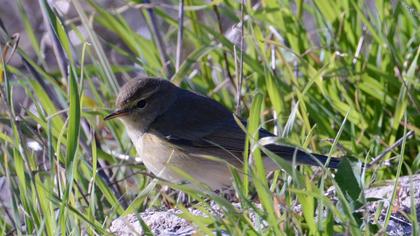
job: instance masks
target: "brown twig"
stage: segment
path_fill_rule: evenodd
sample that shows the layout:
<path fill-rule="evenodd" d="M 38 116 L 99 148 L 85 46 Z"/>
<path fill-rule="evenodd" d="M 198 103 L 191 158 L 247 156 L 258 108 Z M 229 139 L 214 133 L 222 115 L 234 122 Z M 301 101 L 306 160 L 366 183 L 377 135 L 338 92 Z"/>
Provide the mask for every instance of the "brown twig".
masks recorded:
<path fill-rule="evenodd" d="M 180 66 L 182 53 L 183 37 L 183 30 L 184 24 L 183 26 L 184 16 L 184 0 L 180 0 L 179 2 L 178 17 L 178 32 L 177 39 L 176 58 L 176 64 L 175 66 L 176 72 L 178 71 Z"/>
<path fill-rule="evenodd" d="M 166 74 L 167 78 L 171 78 L 174 73 L 174 70 L 171 64 L 170 60 L 166 51 L 166 46 L 161 35 L 157 25 L 157 21 L 156 17 L 154 13 L 154 9 L 152 8 L 147 8 L 147 11 L 150 17 L 151 22 L 152 26 L 152 31 L 155 37 L 160 56 L 162 62 L 163 68 Z M 146 0 L 143 2 L 150 4 L 150 0 Z"/>
<path fill-rule="evenodd" d="M 235 83 L 233 78 L 229 69 L 229 64 L 228 60 L 227 53 L 224 49 L 223 51 L 223 56 L 225 64 L 227 76 L 235 90 L 237 89 L 236 83 Z M 215 13 L 217 19 L 218 25 L 219 30 L 220 34 L 223 34 L 223 28 L 222 26 L 220 14 L 217 6 L 216 5 L 212 7 Z"/>
<path fill-rule="evenodd" d="M 241 10 L 240 8 L 241 14 L 241 28 L 240 47 L 239 72 L 237 90 L 237 95 L 236 114 L 239 115 L 240 113 L 241 91 L 243 79 L 243 60 L 244 40 L 244 7 L 245 1 L 243 0 L 241 2 Z"/>
<path fill-rule="evenodd" d="M 416 133 L 412 130 L 411 130 L 389 147 L 383 152 L 373 159 L 367 166 L 367 168 L 371 168 L 377 164 L 390 152 L 394 149 L 401 145 L 405 140 L 410 138 L 415 135 L 413 134 Z"/>

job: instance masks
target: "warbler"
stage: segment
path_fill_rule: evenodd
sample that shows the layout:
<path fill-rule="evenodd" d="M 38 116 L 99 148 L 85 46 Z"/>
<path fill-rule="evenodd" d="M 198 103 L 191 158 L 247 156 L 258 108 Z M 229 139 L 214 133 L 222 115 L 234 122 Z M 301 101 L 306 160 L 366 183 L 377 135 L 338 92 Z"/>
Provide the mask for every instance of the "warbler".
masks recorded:
<path fill-rule="evenodd" d="M 181 183 L 188 181 L 184 176 L 187 174 L 196 181 L 203 183 L 215 190 L 230 186 L 232 181 L 229 165 L 242 169 L 246 134 L 237 123 L 238 121 L 230 111 L 219 103 L 212 99 L 176 86 L 167 80 L 156 78 L 142 78 L 129 80 L 120 90 L 116 100 L 116 109 L 103 119 L 108 120 L 118 117 L 126 127 L 127 132 L 146 168 L 155 175 L 170 182 Z M 283 144 L 270 144 L 263 147 L 289 161 L 316 166 L 326 164 L 327 156 L 316 154 L 310 154 L 296 147 Z M 269 157 L 264 157 L 264 164 L 267 172 L 279 168 Z M 273 134 L 262 128 L 258 130 L 260 138 L 275 137 Z M 331 158 L 327 167 L 336 168 L 340 162 L 340 158 Z M 185 173 L 181 174 L 179 170 Z"/>

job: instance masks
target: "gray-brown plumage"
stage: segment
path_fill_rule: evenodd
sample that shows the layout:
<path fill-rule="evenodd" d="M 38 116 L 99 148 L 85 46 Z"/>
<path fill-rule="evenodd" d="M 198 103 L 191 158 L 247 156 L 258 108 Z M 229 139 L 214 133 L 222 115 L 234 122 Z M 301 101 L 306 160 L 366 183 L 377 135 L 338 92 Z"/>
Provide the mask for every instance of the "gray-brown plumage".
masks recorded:
<path fill-rule="evenodd" d="M 194 179 L 206 184 L 213 189 L 217 189 L 231 185 L 231 179 L 228 164 L 241 168 L 245 141 L 245 134 L 237 124 L 231 112 L 214 100 L 175 86 L 167 80 L 151 78 L 143 78 L 130 80 L 122 87 L 116 101 L 116 110 L 104 119 L 119 117 L 125 125 L 128 133 L 146 167 L 157 176 L 172 182 L 180 182 L 184 181 L 177 169 L 180 169 L 188 174 Z M 325 164 L 327 156 L 315 154 L 308 154 L 294 147 L 283 145 L 271 145 L 265 147 L 285 159 L 291 161 L 295 154 L 297 163 L 313 165 Z M 266 157 L 265 164 L 267 171 L 276 169 L 275 165 L 270 159 Z M 259 129 L 259 138 L 275 136 L 264 129 Z M 327 167 L 336 168 L 340 159 L 332 158 Z"/>

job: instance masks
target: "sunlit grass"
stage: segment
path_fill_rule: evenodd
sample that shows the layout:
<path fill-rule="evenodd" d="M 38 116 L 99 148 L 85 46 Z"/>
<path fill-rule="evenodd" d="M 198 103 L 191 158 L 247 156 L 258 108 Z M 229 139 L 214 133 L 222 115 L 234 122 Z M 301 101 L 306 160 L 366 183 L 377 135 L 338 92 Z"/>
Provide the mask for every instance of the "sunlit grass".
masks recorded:
<path fill-rule="evenodd" d="M 10 190 L 10 203 L 0 209 L 0 234 L 104 234 L 113 219 L 129 213 L 140 212 L 152 206 L 164 206 L 168 201 L 184 212 L 183 217 L 194 223 L 203 234 L 221 231 L 234 235 L 283 234 L 288 235 L 298 233 L 308 235 L 342 233 L 358 235 L 365 231 L 374 233 L 383 228 L 356 212 L 367 201 L 360 192 L 376 182 L 418 172 L 420 167 L 419 138 L 404 139 L 401 146 L 388 153 L 380 164 L 369 170 L 361 169 L 357 162 L 348 161 L 337 171 L 292 166 L 259 145 L 255 130 L 262 127 L 278 134 L 280 141 L 332 156 L 351 156 L 363 162 L 370 161 L 410 131 L 419 132 L 420 97 L 418 72 L 419 44 L 419 6 L 416 1 L 403 0 L 393 5 L 379 1 L 369 5 L 361 1 L 298 1 L 294 3 L 279 1 L 264 1 L 253 6 L 249 0 L 242 7 L 240 1 L 185 1 L 183 47 L 179 70 L 174 71 L 178 28 L 177 14 L 171 14 L 166 4 L 151 7 L 127 3 L 117 9 L 105 9 L 93 0 L 87 1 L 93 12 L 82 6 L 82 1 L 71 1 L 79 20 L 71 21 L 58 15 L 45 0 L 39 1 L 58 67 L 52 71 L 42 55 L 40 40 L 35 34 L 22 0 L 18 0 L 19 17 L 35 53 L 32 59 L 20 48 L 11 34 L 13 29 L 0 29 L 1 62 L 0 67 L 1 100 L 0 121 L 0 174 Z M 200 209 L 207 218 L 192 216 L 183 205 L 160 191 L 165 182 L 154 180 L 146 174 L 146 167 L 118 159 L 110 152 L 126 154 L 134 157 L 136 153 L 121 123 L 116 121 L 104 123 L 102 118 L 112 108 L 119 86 L 117 81 L 124 81 L 139 75 L 168 78 L 178 85 L 212 97 L 248 121 L 246 148 L 253 151 L 244 155 L 246 166 L 241 170 L 233 170 L 233 182 L 240 208 L 215 193 L 169 184 L 174 188 L 186 192 L 193 207 Z M 24 107 L 24 113 L 15 113 L 19 108 L 14 102 L 13 87 L 23 87 L 32 104 L 31 109 Z M 138 32 L 124 16 L 126 9 L 135 9 L 142 24 L 148 28 L 150 37 Z M 284 171 L 276 171 L 270 181 L 266 178 L 261 161 L 262 154 L 273 158 Z M 239 30 L 234 38 L 220 33 L 219 24 L 227 31 L 243 17 L 243 44 L 232 39 L 242 37 Z M 209 209 L 208 199 L 212 199 L 222 210 L 224 217 L 214 215 Z M 334 185 L 338 204 L 333 203 L 324 193 Z M 68 35 L 73 29 L 83 45 L 72 45 Z M 8 62 L 9 56 L 20 58 L 23 64 L 15 67 Z M 27 145 L 30 140 L 41 144 L 42 151 L 35 151 Z M 159 33 L 154 32 L 151 10 L 158 19 Z M 410 216 L 415 236 L 419 231 L 413 212 Z M 105 38 L 102 28 L 118 38 L 118 42 Z M 254 212 L 261 224 L 253 224 L 248 212 Z M 110 50 L 124 60 L 122 64 L 110 57 Z M 388 224 L 391 211 L 389 207 L 384 222 Z M 158 43 L 159 37 L 167 46 L 162 49 Z M 227 22 L 217 22 L 217 13 Z M 84 34 L 77 29 L 80 24 L 84 27 Z M 170 3 L 177 10 L 177 1 Z M 168 61 L 161 57 L 166 53 Z"/>

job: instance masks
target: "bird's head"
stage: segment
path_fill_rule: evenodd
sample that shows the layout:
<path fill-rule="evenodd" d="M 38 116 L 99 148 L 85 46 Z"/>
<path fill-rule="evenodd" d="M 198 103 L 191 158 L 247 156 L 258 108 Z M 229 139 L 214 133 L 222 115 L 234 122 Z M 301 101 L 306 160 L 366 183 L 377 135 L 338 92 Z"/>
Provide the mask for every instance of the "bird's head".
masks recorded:
<path fill-rule="evenodd" d="M 124 84 L 120 90 L 116 100 L 116 109 L 104 118 L 104 120 L 110 120 L 116 118 L 120 118 L 127 127 L 129 129 L 138 129 L 142 132 L 147 129 L 151 122 L 159 115 L 166 110 L 166 109 L 176 97 L 177 87 L 167 80 L 154 78 L 142 78 L 138 79 L 133 79 Z"/>

